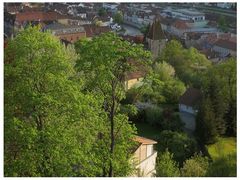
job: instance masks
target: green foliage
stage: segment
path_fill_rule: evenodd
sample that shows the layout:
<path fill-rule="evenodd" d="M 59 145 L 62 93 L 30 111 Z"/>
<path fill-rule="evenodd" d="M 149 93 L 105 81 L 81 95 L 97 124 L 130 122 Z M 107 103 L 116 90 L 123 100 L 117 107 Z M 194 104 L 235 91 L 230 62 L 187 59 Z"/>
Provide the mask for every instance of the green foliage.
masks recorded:
<path fill-rule="evenodd" d="M 218 25 L 219 29 L 220 29 L 225 32 L 228 31 L 228 27 L 227 22 L 225 16 L 221 15 L 218 20 Z"/>
<path fill-rule="evenodd" d="M 100 8 L 98 12 L 98 15 L 101 16 L 105 16 L 107 13 L 105 9 L 104 8 Z"/>
<path fill-rule="evenodd" d="M 144 25 L 144 26 L 140 28 L 141 34 L 142 32 L 145 38 L 149 30 L 150 26 L 150 24 L 146 25 Z"/>
<path fill-rule="evenodd" d="M 158 144 L 160 148 L 160 151 L 163 152 L 167 149 L 169 150 L 169 152 L 173 154 L 173 159 L 177 161 L 180 165 L 181 166 L 184 161 L 189 158 L 195 153 L 197 149 L 195 140 L 187 136 L 187 134 L 178 132 L 169 131 L 165 130 L 166 131 L 162 131 L 159 137 Z"/>
<path fill-rule="evenodd" d="M 146 120 L 150 125 L 154 125 L 158 124 L 159 120 L 160 122 L 162 118 L 162 109 L 158 107 L 154 106 L 156 107 L 147 108 L 145 111 L 146 115 Z"/>
<path fill-rule="evenodd" d="M 180 176 L 180 172 L 178 168 L 178 164 L 173 160 L 173 154 L 166 150 L 166 151 L 158 155 L 156 166 L 156 176 L 159 177 L 178 177 Z"/>
<path fill-rule="evenodd" d="M 204 109 L 209 112 L 208 108 L 210 107 L 211 111 L 211 120 L 212 124 L 210 129 L 216 129 L 216 133 L 215 131 L 214 134 L 221 135 L 225 134 L 233 136 L 236 136 L 236 78 L 236 59 L 228 59 L 226 62 L 216 65 L 208 69 L 208 70 L 203 77 L 202 80 L 203 87 L 202 87 L 204 94 L 204 98 L 207 99 L 208 105 L 209 107 Z M 209 115 L 204 113 L 199 115 L 199 123 L 206 121 L 206 115 Z M 204 131 L 200 125 L 196 130 Z M 207 136 L 209 135 L 204 135 Z"/>
<path fill-rule="evenodd" d="M 231 154 L 233 155 L 229 155 L 218 158 L 211 163 L 208 171 L 207 176 L 212 177 L 236 177 L 237 175 L 237 161 L 236 154 Z"/>
<path fill-rule="evenodd" d="M 106 33 L 92 39 L 92 41 L 81 41 L 76 44 L 75 47 L 79 55 L 79 59 L 77 61 L 76 67 L 78 71 L 86 80 L 84 86 L 84 90 L 92 93 L 98 98 L 103 99 L 102 107 L 108 116 L 108 123 L 106 132 L 104 132 L 104 136 L 108 137 L 104 151 L 105 155 L 101 162 L 104 170 L 103 176 L 125 176 L 131 173 L 132 168 L 129 160 L 131 155 L 130 151 L 133 145 L 133 141 L 132 140 L 135 133 L 136 135 L 135 129 L 130 123 L 129 125 L 127 114 L 129 114 L 123 106 L 121 107 L 120 103 L 125 97 L 125 88 L 124 86 L 125 74 L 130 71 L 134 70 L 130 61 L 134 61 L 144 65 L 148 63 L 148 58 L 150 58 L 150 52 L 144 51 L 142 45 L 132 45 L 128 42 L 123 40 L 114 33 Z"/>
<path fill-rule="evenodd" d="M 162 63 L 155 63 L 153 66 L 153 72 L 152 70 L 143 82 L 143 84 L 141 87 L 139 93 L 141 97 L 142 95 L 142 100 L 150 101 L 155 104 L 177 104 L 180 96 L 185 92 L 185 85 L 178 79 L 174 77 L 175 72 L 174 68 L 170 65 L 163 61 Z"/>
<path fill-rule="evenodd" d="M 123 22 L 123 13 L 120 11 L 119 11 L 114 15 L 113 20 L 115 23 L 122 24 Z"/>
<path fill-rule="evenodd" d="M 82 81 L 75 79 L 76 74 L 74 68 L 76 54 L 70 49 L 61 44 L 57 37 L 52 36 L 50 33 L 42 33 L 38 27 L 30 27 L 19 33 L 12 41 L 10 41 L 5 53 L 4 83 L 5 81 L 4 94 L 5 99 L 4 110 L 4 170 L 5 176 L 98 176 L 102 171 L 98 165 L 101 157 L 96 154 L 102 151 L 101 140 L 98 141 L 98 133 L 104 131 L 106 124 L 106 115 L 101 109 L 101 99 L 96 99 L 91 95 L 81 93 L 81 89 Z"/>
<path fill-rule="evenodd" d="M 186 177 L 202 177 L 206 176 L 208 169 L 209 166 L 208 159 L 207 157 L 204 157 L 200 155 L 195 154 L 194 156 L 189 159 L 187 159 L 184 163 L 182 168 L 181 169 L 181 176 Z"/>
<path fill-rule="evenodd" d="M 177 77 L 186 84 L 190 86 L 199 86 L 199 78 L 201 75 L 206 69 L 208 67 L 211 65 L 210 61 L 202 54 L 198 52 L 195 48 L 191 48 L 187 49 L 183 48 L 179 41 L 173 40 L 171 40 L 171 41 L 167 43 L 165 49 L 164 47 L 163 52 L 159 58 L 158 61 L 165 61 L 175 68 L 176 75 Z"/>
<path fill-rule="evenodd" d="M 201 101 L 201 106 L 196 119 L 196 133 L 198 137 L 203 143 L 208 144 L 216 143 L 218 135 L 216 126 L 214 114 L 211 103 L 209 99 L 208 99 Z"/>
<path fill-rule="evenodd" d="M 159 127 L 161 130 L 165 130 L 180 131 L 182 130 L 184 124 L 183 124 L 178 115 L 179 114 L 174 113 L 172 109 L 170 108 L 165 108 L 163 109 L 159 107 L 155 106 L 154 107 L 150 107 L 146 109 L 145 110 L 145 117 L 144 115 L 146 122 L 147 122 L 151 125 L 155 125 Z"/>
<path fill-rule="evenodd" d="M 207 146 L 209 154 L 213 160 L 213 161 L 210 165 L 208 173 L 208 176 L 219 177 L 232 177 L 236 176 L 237 166 L 237 160 L 236 156 L 237 152 L 236 148 L 236 138 L 232 137 L 226 137 L 222 138 L 218 138 L 218 139 L 217 143 L 210 145 Z"/>

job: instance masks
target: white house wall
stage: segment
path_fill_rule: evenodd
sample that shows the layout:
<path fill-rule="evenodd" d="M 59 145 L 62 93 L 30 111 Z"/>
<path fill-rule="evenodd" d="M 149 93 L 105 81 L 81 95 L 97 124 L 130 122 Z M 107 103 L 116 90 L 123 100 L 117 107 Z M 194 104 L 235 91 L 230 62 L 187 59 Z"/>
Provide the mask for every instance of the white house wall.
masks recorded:
<path fill-rule="evenodd" d="M 139 164 L 136 168 L 138 168 L 140 171 L 140 176 L 149 177 L 150 177 L 154 176 L 156 172 L 155 167 L 156 163 L 157 153 L 155 150 L 154 153 L 150 156 L 148 157 Z"/>
<path fill-rule="evenodd" d="M 192 114 L 194 114 L 194 111 L 192 107 L 184 105 L 185 104 L 179 104 L 179 111 L 182 112 L 186 112 Z"/>

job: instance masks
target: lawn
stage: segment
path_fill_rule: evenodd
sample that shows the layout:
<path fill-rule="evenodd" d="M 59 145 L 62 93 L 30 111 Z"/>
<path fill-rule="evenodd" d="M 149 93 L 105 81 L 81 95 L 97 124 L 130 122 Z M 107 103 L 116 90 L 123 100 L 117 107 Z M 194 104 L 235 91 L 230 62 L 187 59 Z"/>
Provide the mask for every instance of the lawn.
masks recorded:
<path fill-rule="evenodd" d="M 212 145 L 207 146 L 208 151 L 211 156 L 213 160 L 216 159 L 226 156 L 236 154 L 236 138 L 232 137 L 226 137 L 224 138 L 219 138 L 218 142 Z"/>
<path fill-rule="evenodd" d="M 209 172 L 209 176 L 218 177 L 236 177 L 237 167 L 237 165 L 236 160 L 237 162 L 236 153 L 236 138 L 230 137 L 227 137 L 223 138 L 219 138 L 218 142 L 212 145 L 207 146 L 208 151 L 213 160 L 212 164 L 210 165 Z"/>

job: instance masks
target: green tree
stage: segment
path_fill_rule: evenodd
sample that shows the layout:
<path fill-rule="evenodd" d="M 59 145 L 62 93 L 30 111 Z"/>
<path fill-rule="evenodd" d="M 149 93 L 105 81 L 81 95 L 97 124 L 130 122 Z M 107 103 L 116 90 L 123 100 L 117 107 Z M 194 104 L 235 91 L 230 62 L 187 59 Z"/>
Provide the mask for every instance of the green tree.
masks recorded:
<path fill-rule="evenodd" d="M 165 152 L 158 155 L 156 166 L 156 176 L 159 177 L 178 177 L 180 176 L 180 172 L 178 166 L 178 165 L 173 159 L 173 154 L 166 150 Z"/>
<path fill-rule="evenodd" d="M 98 176 L 102 170 L 97 166 L 102 157 L 97 154 L 102 151 L 101 144 L 102 140 L 98 138 L 98 134 L 106 129 L 106 115 L 101 108 L 101 99 L 96 99 L 91 95 L 81 93 L 81 87 L 82 81 L 77 81 L 75 77 L 74 64 L 75 53 L 71 49 L 67 49 L 60 42 L 58 38 L 53 36 L 49 33 L 42 33 L 38 27 L 30 27 L 25 30 L 21 31 L 9 44 L 5 51 L 4 80 L 5 83 L 4 90 L 4 170 L 5 176 Z"/>
<path fill-rule="evenodd" d="M 181 166 L 185 160 L 189 158 L 195 153 L 197 149 L 195 140 L 187 136 L 187 134 L 179 132 L 165 130 L 163 131 L 162 131 L 159 137 L 158 143 L 160 148 L 160 151 L 163 152 L 167 149 L 166 148 L 170 151 L 169 152 L 173 154 L 173 159 L 177 161 L 180 165 Z"/>
<path fill-rule="evenodd" d="M 144 86 L 139 89 L 141 90 L 139 91 L 143 93 L 143 96 L 145 94 L 147 101 L 151 100 L 153 103 L 160 104 L 174 104 L 178 103 L 179 98 L 185 91 L 185 85 L 178 79 L 174 77 L 175 71 L 173 67 L 164 61 L 162 62 L 153 64 L 153 69 L 148 75 L 144 81 L 143 85 Z"/>
<path fill-rule="evenodd" d="M 202 78 L 202 87 L 205 97 L 208 97 L 211 102 L 214 115 L 215 119 L 215 125 L 217 129 L 218 134 L 221 135 L 226 133 L 228 135 L 236 135 L 236 91 L 236 59 L 231 58 L 227 60 L 227 61 L 209 68 Z"/>
<path fill-rule="evenodd" d="M 218 26 L 221 30 L 225 32 L 226 31 L 228 30 L 227 22 L 225 16 L 221 15 L 218 20 Z"/>
<path fill-rule="evenodd" d="M 209 159 L 200 155 L 195 154 L 194 156 L 189 159 L 187 159 L 184 163 L 182 168 L 181 169 L 181 176 L 186 177 L 202 177 L 206 176 L 208 169 L 209 165 L 208 160 Z"/>
<path fill-rule="evenodd" d="M 205 98 L 201 103 L 201 105 L 199 111 L 197 115 L 196 122 L 196 133 L 199 139 L 200 140 L 204 143 L 209 144 L 215 143 L 217 140 L 218 134 L 216 125 L 215 121 L 216 121 L 212 106 L 211 102 L 209 98 Z"/>
<path fill-rule="evenodd" d="M 123 22 L 123 13 L 120 11 L 119 11 L 114 15 L 113 20 L 115 23 L 122 24 Z"/>
<path fill-rule="evenodd" d="M 100 8 L 98 12 L 98 15 L 101 16 L 105 16 L 107 13 L 105 9 L 104 8 Z"/>
<path fill-rule="evenodd" d="M 165 49 L 164 47 L 162 55 L 159 57 L 158 61 L 165 61 L 174 67 L 176 76 L 182 81 L 186 84 L 192 86 L 199 86 L 199 78 L 202 74 L 211 64 L 207 58 L 202 54 L 200 53 L 194 48 L 185 49 L 181 44 L 181 43 L 175 40 L 171 40 L 171 41 L 167 43 Z"/>
<path fill-rule="evenodd" d="M 128 160 L 130 156 L 129 153 L 132 146 L 132 140 L 135 132 L 132 126 L 128 123 L 126 114 L 122 114 L 120 111 L 120 101 L 125 98 L 125 91 L 124 82 L 126 73 L 133 70 L 131 63 L 133 61 L 142 64 L 146 64 L 148 59 L 150 58 L 150 53 L 143 50 L 142 46 L 138 45 L 132 45 L 128 42 L 123 40 L 114 33 L 107 33 L 95 38 L 91 41 L 86 41 L 78 42 L 75 46 L 80 57 L 77 62 L 76 69 L 77 67 L 79 73 L 86 79 L 85 89 L 98 97 L 105 99 L 102 106 L 106 113 L 107 113 L 109 122 L 107 135 L 110 139 L 110 140 L 106 147 L 108 155 L 103 162 L 106 170 L 105 176 L 122 176 L 127 174 L 127 170 L 130 170 L 130 165 Z"/>
<path fill-rule="evenodd" d="M 153 68 L 158 78 L 159 79 L 163 81 L 166 81 L 174 77 L 175 75 L 175 69 L 169 64 L 164 61 L 162 62 L 156 63 Z"/>
<path fill-rule="evenodd" d="M 237 175 L 237 166 L 236 162 L 237 162 L 236 154 L 234 155 L 230 155 L 224 156 L 220 158 L 214 160 L 209 166 L 208 173 L 207 171 L 207 176 L 212 177 L 236 177 Z"/>

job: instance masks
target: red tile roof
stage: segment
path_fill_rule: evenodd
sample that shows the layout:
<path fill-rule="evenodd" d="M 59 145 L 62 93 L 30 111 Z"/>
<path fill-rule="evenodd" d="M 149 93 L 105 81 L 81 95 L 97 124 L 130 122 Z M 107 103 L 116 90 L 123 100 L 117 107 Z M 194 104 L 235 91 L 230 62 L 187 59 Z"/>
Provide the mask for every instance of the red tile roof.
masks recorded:
<path fill-rule="evenodd" d="M 235 51 L 236 51 L 236 43 L 232 42 L 228 40 L 218 39 L 220 40 L 216 41 L 214 45 L 220 47 L 228 49 Z"/>
<path fill-rule="evenodd" d="M 101 33 L 105 33 L 110 31 L 111 29 L 109 27 L 103 26 L 96 26 L 91 24 L 89 25 L 83 25 L 86 32 L 86 37 L 93 37 L 97 35 L 100 35 Z"/>
<path fill-rule="evenodd" d="M 35 12 L 21 12 L 17 14 L 16 15 L 16 21 L 20 22 L 29 21 L 52 21 L 66 17 L 62 15 L 57 13 L 58 12 L 45 12 L 37 11 Z"/>
<path fill-rule="evenodd" d="M 173 25 L 175 27 L 178 29 L 188 29 L 189 27 L 186 23 L 185 21 L 180 20 L 176 20 Z"/>

